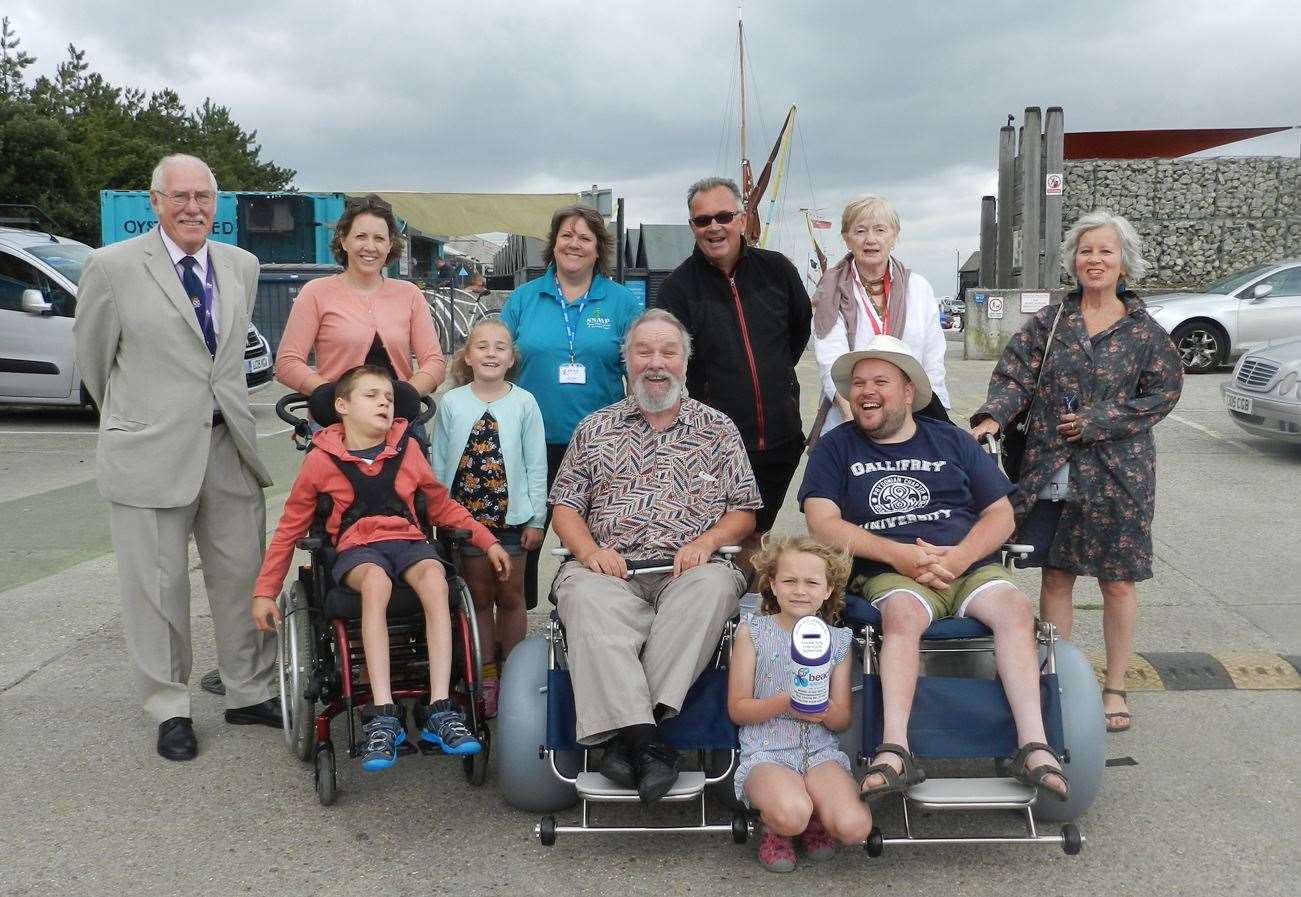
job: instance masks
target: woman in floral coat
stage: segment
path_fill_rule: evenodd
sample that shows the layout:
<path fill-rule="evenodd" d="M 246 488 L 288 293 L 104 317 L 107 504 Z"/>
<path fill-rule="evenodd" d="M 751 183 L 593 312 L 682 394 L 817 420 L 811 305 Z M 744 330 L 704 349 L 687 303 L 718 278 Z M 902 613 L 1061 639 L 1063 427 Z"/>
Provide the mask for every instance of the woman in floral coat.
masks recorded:
<path fill-rule="evenodd" d="M 1079 286 L 1065 298 L 1029 423 L 1018 491 L 1012 498 L 1021 523 L 1018 540 L 1041 546 L 1030 565 L 1042 567 L 1040 614 L 1065 637 L 1071 636 L 1073 586 L 1077 576 L 1096 577 L 1103 597 L 1103 630 L 1107 658 L 1104 709 L 1107 731 L 1126 731 L 1131 721 L 1123 684 L 1136 620 L 1136 582 L 1152 578 L 1151 524 L 1155 501 L 1155 454 L 1152 427 L 1174 408 L 1182 389 L 1182 366 L 1168 335 L 1147 313 L 1139 296 L 1124 289 L 1123 279 L 1141 279 L 1146 268 L 1137 234 L 1124 218 L 1097 210 L 1081 218 L 1068 232 L 1061 251 L 1063 266 Z M 1009 342 L 991 379 L 986 402 L 971 418 L 976 439 L 999 432 L 1029 407 L 1059 306 L 1051 306 L 1038 312 Z"/>

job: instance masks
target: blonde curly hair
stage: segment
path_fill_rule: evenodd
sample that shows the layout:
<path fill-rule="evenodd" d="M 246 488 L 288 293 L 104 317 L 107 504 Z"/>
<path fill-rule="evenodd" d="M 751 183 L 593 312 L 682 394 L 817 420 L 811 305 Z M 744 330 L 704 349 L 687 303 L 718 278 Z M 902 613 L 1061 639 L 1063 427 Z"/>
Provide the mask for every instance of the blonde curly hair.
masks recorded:
<path fill-rule="evenodd" d="M 794 552 L 814 555 L 824 562 L 831 593 L 818 610 L 817 616 L 830 624 L 838 618 L 844 603 L 844 595 L 851 568 L 851 557 L 848 552 L 826 545 L 809 536 L 774 536 L 770 533 L 763 538 L 760 549 L 752 558 L 753 567 L 758 576 L 758 589 L 761 595 L 760 609 L 764 614 L 773 615 L 781 611 L 772 589 L 772 582 L 776 575 L 779 561 L 782 555 Z"/>
<path fill-rule="evenodd" d="M 512 363 L 505 375 L 505 380 L 513 382 L 518 372 L 520 361 L 520 355 L 508 328 L 497 318 L 483 318 L 472 326 L 461 349 L 454 355 L 448 366 L 448 373 L 452 384 L 458 386 L 470 383 L 473 379 L 473 373 L 465 358 L 467 348 L 475 338 L 475 334 L 481 329 L 491 326 L 499 327 L 507 336 L 512 356 Z"/>

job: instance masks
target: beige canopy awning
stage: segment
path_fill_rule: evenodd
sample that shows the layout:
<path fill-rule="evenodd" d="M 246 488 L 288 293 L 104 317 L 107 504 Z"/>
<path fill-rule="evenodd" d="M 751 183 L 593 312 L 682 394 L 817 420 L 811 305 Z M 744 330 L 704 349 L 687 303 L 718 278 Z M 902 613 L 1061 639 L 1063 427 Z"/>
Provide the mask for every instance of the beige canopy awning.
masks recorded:
<path fill-rule="evenodd" d="M 546 238 L 553 213 L 560 207 L 577 203 L 578 194 L 507 194 L 396 192 L 374 191 L 393 206 L 395 213 L 413 227 L 428 234 L 448 236 L 466 236 L 475 234 L 499 232 Z M 348 191 L 347 196 L 365 196 L 366 192 Z"/>

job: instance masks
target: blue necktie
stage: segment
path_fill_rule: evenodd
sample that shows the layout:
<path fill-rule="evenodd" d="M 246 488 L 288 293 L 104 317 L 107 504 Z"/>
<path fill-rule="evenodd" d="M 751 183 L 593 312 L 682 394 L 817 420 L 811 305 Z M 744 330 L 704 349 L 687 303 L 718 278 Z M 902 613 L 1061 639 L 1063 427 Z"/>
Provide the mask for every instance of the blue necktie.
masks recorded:
<path fill-rule="evenodd" d="M 215 356 L 216 340 L 212 322 L 211 308 L 207 293 L 195 270 L 198 263 L 194 257 L 188 255 L 179 260 L 184 270 L 181 277 L 182 284 L 194 308 L 203 337 L 211 355 Z"/>

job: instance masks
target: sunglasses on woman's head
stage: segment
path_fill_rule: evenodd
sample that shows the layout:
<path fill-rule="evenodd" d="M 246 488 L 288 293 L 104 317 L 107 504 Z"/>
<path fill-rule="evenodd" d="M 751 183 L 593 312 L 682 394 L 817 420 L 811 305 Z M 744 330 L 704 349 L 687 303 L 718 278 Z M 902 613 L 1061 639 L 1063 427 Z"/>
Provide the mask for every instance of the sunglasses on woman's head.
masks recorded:
<path fill-rule="evenodd" d="M 722 211 L 711 215 L 701 215 L 690 218 L 689 220 L 691 224 L 698 228 L 704 228 L 709 227 L 715 220 L 721 225 L 729 224 L 742 213 L 735 211 Z"/>

